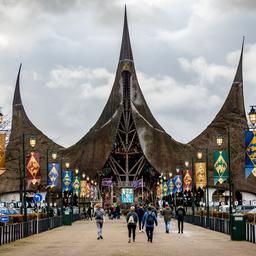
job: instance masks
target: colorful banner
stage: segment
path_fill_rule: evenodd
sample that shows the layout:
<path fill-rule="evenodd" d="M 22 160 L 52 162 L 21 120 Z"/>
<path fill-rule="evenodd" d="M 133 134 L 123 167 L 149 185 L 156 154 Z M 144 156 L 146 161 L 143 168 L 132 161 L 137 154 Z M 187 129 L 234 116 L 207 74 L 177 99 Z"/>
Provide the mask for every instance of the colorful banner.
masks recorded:
<path fill-rule="evenodd" d="M 143 186 L 143 181 L 141 178 L 140 180 L 136 180 L 132 182 L 132 185 L 133 189 L 142 188 Z"/>
<path fill-rule="evenodd" d="M 113 184 L 112 179 L 113 178 L 103 178 L 101 184 L 102 187 L 112 187 Z"/>
<path fill-rule="evenodd" d="M 0 176 L 4 173 L 6 169 L 5 166 L 5 147 L 6 135 L 1 133 L 0 136 Z"/>
<path fill-rule="evenodd" d="M 248 178 L 248 176 L 252 173 L 256 178 L 256 131 L 245 131 L 245 177 Z"/>
<path fill-rule="evenodd" d="M 163 180 L 162 185 L 162 192 L 163 196 L 167 196 L 168 188 L 167 181 L 165 180 Z"/>
<path fill-rule="evenodd" d="M 176 175 L 174 178 L 174 186 L 175 184 L 174 192 L 182 192 L 183 188 L 182 177 L 182 175 Z"/>
<path fill-rule="evenodd" d="M 204 162 L 197 162 L 199 163 L 195 163 L 195 168 L 196 184 L 196 185 L 197 190 L 200 186 L 201 189 L 204 189 L 207 183 L 206 180 L 206 163 Z"/>
<path fill-rule="evenodd" d="M 227 150 L 223 151 L 219 151 L 215 150 L 213 154 L 214 172 L 214 184 L 215 186 L 218 182 L 221 184 L 227 180 L 228 178 L 228 152 Z"/>
<path fill-rule="evenodd" d="M 183 185 L 184 191 L 191 191 L 192 189 L 192 170 L 184 170 L 183 173 Z"/>
<path fill-rule="evenodd" d="M 168 189 L 167 194 L 168 195 L 173 194 L 174 186 L 175 188 L 173 181 L 174 180 L 169 178 L 167 182 Z"/>
<path fill-rule="evenodd" d="M 68 170 L 62 170 L 62 192 L 69 191 L 71 191 L 72 187 L 72 170 L 70 169 Z"/>
<path fill-rule="evenodd" d="M 88 182 L 87 181 L 86 188 L 86 198 L 90 198 L 90 197 L 91 193 L 90 195 L 91 184 Z"/>
<path fill-rule="evenodd" d="M 81 190 L 80 193 L 80 197 L 86 197 L 87 191 L 87 181 L 85 180 L 81 180 L 80 183 Z"/>
<path fill-rule="evenodd" d="M 47 186 L 54 187 L 59 185 L 60 180 L 59 176 L 60 172 L 60 164 L 58 163 L 49 163 L 48 166 L 48 173 Z"/>
<path fill-rule="evenodd" d="M 73 179 L 73 194 L 76 194 L 78 196 L 80 192 L 80 177 L 76 176 L 74 176 Z"/>
<path fill-rule="evenodd" d="M 36 183 L 40 184 L 41 177 L 40 168 L 40 163 L 39 165 L 40 158 L 40 154 L 37 152 L 32 152 L 27 156 L 26 161 L 27 178 L 28 184 L 28 188 L 32 182 L 33 185 L 35 185 Z"/>
<path fill-rule="evenodd" d="M 158 185 L 156 189 L 157 193 L 157 197 L 160 198 L 162 197 L 162 192 L 161 185 Z"/>

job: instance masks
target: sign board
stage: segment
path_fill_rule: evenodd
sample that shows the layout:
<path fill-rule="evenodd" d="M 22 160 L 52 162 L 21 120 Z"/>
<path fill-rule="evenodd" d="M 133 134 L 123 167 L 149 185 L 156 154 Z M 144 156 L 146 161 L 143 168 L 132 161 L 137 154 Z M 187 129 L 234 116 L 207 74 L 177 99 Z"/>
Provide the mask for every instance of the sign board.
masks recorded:
<path fill-rule="evenodd" d="M 1 209 L 3 207 L 4 207 L 5 204 L 3 202 L 1 203 L 0 204 Z"/>
<path fill-rule="evenodd" d="M 226 204 L 222 201 L 221 204 L 223 206 Z"/>
<path fill-rule="evenodd" d="M 19 208 L 20 207 L 22 206 L 22 202 L 18 202 L 17 204 Z"/>
<path fill-rule="evenodd" d="M 9 207 L 12 208 L 14 208 L 14 204 L 12 203 L 10 203 Z"/>
<path fill-rule="evenodd" d="M 238 205 L 238 201 L 236 201 L 234 203 L 236 207 Z"/>
<path fill-rule="evenodd" d="M 243 221 L 243 217 L 235 217 L 235 221 Z"/>
<path fill-rule="evenodd" d="M 43 197 L 40 193 L 36 193 L 34 196 L 34 201 L 37 202 L 37 203 L 42 201 Z"/>
<path fill-rule="evenodd" d="M 8 223 L 9 221 L 9 216 L 0 216 L 0 222 L 4 223 Z"/>
<path fill-rule="evenodd" d="M 256 200 L 253 200 L 252 203 L 253 206 L 256 206 Z"/>
<path fill-rule="evenodd" d="M 246 200 L 243 200 L 242 204 L 243 204 L 244 207 L 247 203 Z"/>
<path fill-rule="evenodd" d="M 134 193 L 132 188 L 122 188 L 121 193 L 121 199 L 122 203 L 133 203 L 134 201 Z"/>

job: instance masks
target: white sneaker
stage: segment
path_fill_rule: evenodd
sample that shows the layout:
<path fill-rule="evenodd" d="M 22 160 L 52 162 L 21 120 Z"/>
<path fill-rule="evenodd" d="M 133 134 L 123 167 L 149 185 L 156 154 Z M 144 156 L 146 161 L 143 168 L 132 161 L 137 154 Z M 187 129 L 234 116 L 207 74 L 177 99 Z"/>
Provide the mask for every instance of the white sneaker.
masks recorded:
<path fill-rule="evenodd" d="M 142 231 L 143 230 L 139 230 L 140 234 Z"/>

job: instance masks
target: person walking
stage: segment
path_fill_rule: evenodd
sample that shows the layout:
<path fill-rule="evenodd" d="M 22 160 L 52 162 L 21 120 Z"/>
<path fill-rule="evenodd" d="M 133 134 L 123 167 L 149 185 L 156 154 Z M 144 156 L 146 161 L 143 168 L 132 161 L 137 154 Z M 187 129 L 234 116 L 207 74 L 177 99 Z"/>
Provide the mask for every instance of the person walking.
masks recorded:
<path fill-rule="evenodd" d="M 163 209 L 163 213 L 165 225 L 166 234 L 167 233 L 171 232 L 170 231 L 171 225 L 172 209 L 169 207 L 168 203 L 166 203 L 165 208 Z"/>
<path fill-rule="evenodd" d="M 98 240 L 103 239 L 102 233 L 104 218 L 104 210 L 101 208 L 99 203 L 98 202 L 95 206 L 96 210 L 95 213 L 94 217 L 95 216 L 96 223 L 97 227 Z"/>
<path fill-rule="evenodd" d="M 183 233 L 183 229 L 184 223 L 183 225 L 184 221 L 184 217 L 186 214 L 185 210 L 183 206 L 178 206 L 176 210 L 176 216 L 178 220 L 178 233 L 181 233 L 179 232 Z"/>
<path fill-rule="evenodd" d="M 142 228 L 141 229 L 142 225 L 142 220 L 145 213 L 145 212 L 142 205 L 140 205 L 138 209 L 137 207 L 137 211 L 136 211 L 138 215 L 139 225 L 139 232 L 144 232 Z"/>
<path fill-rule="evenodd" d="M 135 211 L 135 207 L 133 206 L 130 207 L 130 211 L 127 215 L 126 221 L 127 221 L 128 232 L 128 236 L 129 238 L 128 243 L 131 243 L 131 232 L 133 235 L 133 242 L 135 242 L 136 233 L 136 229 L 137 223 L 139 218 L 136 212 Z"/>
<path fill-rule="evenodd" d="M 92 215 L 93 217 L 92 212 L 93 209 L 90 204 L 87 211 L 88 221 L 89 219 L 92 220 Z"/>
<path fill-rule="evenodd" d="M 146 229 L 146 230 L 148 241 L 152 243 L 153 240 L 154 224 L 157 226 L 158 225 L 157 218 L 154 212 L 153 212 L 151 207 L 148 207 L 148 211 L 144 214 L 142 222 L 142 229 L 143 229 L 145 225 Z"/>

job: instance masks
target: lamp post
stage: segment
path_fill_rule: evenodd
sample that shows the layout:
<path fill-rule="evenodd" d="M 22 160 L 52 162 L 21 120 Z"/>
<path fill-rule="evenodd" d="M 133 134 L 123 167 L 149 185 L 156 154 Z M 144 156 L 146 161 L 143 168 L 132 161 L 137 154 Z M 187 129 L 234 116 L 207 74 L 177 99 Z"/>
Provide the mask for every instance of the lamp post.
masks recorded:
<path fill-rule="evenodd" d="M 51 190 L 50 192 L 51 187 L 48 185 L 49 171 L 49 166 L 48 168 L 49 162 L 49 149 L 47 149 L 46 156 L 46 163 L 47 177 L 47 181 L 46 179 L 47 185 L 47 211 L 48 225 L 49 228 L 50 209 L 50 196 Z M 57 154 L 54 150 L 51 154 L 51 159 L 55 161 L 56 160 L 58 155 Z"/>
<path fill-rule="evenodd" d="M 204 148 L 203 150 L 205 151 L 205 155 L 206 169 L 206 194 L 205 199 L 206 209 L 207 219 L 206 223 L 206 227 L 209 228 L 210 221 L 209 204 L 209 176 L 208 159 L 208 148 Z M 197 157 L 200 161 L 203 157 L 203 151 L 201 150 L 200 149 L 197 153 Z"/>
<path fill-rule="evenodd" d="M 195 190 L 194 186 L 195 188 L 194 179 L 195 179 L 194 174 L 194 159 L 192 156 L 191 168 L 192 166 L 191 170 L 192 168 L 192 209 L 193 223 L 195 223 L 195 202 L 194 198 Z"/>
<path fill-rule="evenodd" d="M 23 198 L 24 216 L 24 220 L 25 224 L 24 229 L 24 235 L 25 237 L 28 236 L 27 216 L 27 210 L 26 193 L 26 161 L 25 144 L 25 138 L 27 134 L 22 133 L 22 139 L 23 157 L 23 169 L 22 176 Z M 33 148 L 34 148 L 36 144 L 36 138 L 34 135 L 30 135 L 29 143 L 32 149 Z"/>
<path fill-rule="evenodd" d="M 81 184 L 81 180 L 80 182 L 77 196 L 78 212 L 80 216 L 80 196 Z M 79 169 L 77 168 L 76 167 L 75 172 L 76 176 L 79 177 Z"/>
<path fill-rule="evenodd" d="M 229 188 L 229 221 L 231 225 L 232 204 L 232 181 L 231 170 L 231 166 L 230 143 L 230 133 L 228 128 L 227 140 L 228 138 L 228 165 L 229 173 L 228 171 Z M 221 147 L 224 141 L 223 137 L 220 135 L 216 137 L 216 142 L 219 147 Z"/>
<path fill-rule="evenodd" d="M 256 123 L 256 108 L 255 110 L 256 106 L 254 105 L 250 106 L 251 108 L 249 114 L 248 112 L 249 119 L 253 127 L 253 129 Z"/>

